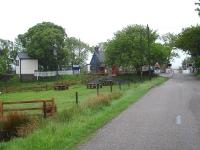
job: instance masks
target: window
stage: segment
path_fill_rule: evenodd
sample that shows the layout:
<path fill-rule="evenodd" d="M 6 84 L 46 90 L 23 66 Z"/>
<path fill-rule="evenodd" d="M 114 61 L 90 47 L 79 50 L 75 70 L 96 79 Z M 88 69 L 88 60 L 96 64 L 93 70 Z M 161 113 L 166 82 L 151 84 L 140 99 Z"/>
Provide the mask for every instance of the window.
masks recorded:
<path fill-rule="evenodd" d="M 16 66 L 19 66 L 19 60 L 16 60 Z"/>

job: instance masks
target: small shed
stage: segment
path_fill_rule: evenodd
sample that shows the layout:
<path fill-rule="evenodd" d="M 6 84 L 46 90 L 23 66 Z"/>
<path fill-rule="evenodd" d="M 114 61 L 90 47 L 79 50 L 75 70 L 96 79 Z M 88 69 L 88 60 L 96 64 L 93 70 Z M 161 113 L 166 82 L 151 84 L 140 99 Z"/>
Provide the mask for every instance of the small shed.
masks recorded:
<path fill-rule="evenodd" d="M 99 48 L 100 47 L 95 47 L 95 50 L 92 57 L 90 64 L 90 69 L 92 73 L 105 73 L 106 70 L 104 61 L 105 61 L 104 51 Z"/>
<path fill-rule="evenodd" d="M 20 79 L 23 80 L 32 80 L 34 78 L 34 74 L 35 70 L 38 70 L 38 59 L 31 58 L 27 53 L 23 52 L 19 52 L 17 55 L 16 60 L 16 74 L 19 75 Z"/>

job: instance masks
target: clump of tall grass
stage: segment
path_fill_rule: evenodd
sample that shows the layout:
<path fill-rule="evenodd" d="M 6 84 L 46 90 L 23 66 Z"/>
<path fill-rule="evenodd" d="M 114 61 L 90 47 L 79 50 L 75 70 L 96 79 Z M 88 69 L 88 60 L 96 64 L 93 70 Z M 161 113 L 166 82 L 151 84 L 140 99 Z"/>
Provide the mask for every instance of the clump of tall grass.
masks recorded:
<path fill-rule="evenodd" d="M 120 92 L 113 92 L 111 95 L 110 93 L 111 97 L 112 100 L 116 100 L 120 98 L 120 96 L 121 98 L 123 94 Z"/>
<path fill-rule="evenodd" d="M 111 101 L 111 96 L 107 94 L 106 95 L 104 94 L 100 94 L 96 97 L 92 97 L 87 100 L 85 104 L 87 108 L 88 107 L 94 109 L 104 106 L 109 106 Z"/>
<path fill-rule="evenodd" d="M 112 100 L 114 100 L 119 99 L 122 95 L 122 93 L 114 92 L 115 93 L 107 94 L 99 94 L 98 96 L 92 97 L 91 97 L 83 103 L 76 106 L 74 106 L 66 110 L 65 110 L 58 114 L 59 115 L 55 118 L 62 122 L 68 122 L 74 118 L 72 117 L 74 117 L 82 113 L 88 108 L 92 109 L 96 109 L 100 108 L 104 106 L 108 106 L 110 105 Z"/>
<path fill-rule="evenodd" d="M 86 106 L 86 107 L 94 109 L 99 108 L 103 106 L 108 106 L 110 105 L 112 100 L 119 99 L 122 95 L 122 93 L 120 93 L 114 92 L 116 93 L 106 94 L 99 94 L 98 96 L 92 97 L 87 100 L 85 104 Z"/>
<path fill-rule="evenodd" d="M 75 115 L 79 114 L 83 111 L 83 107 L 81 106 L 74 106 L 66 110 L 63 110 L 59 115 L 58 113 L 58 117 L 59 121 L 66 122 L 70 121 Z"/>
<path fill-rule="evenodd" d="M 1 122 L 0 131 L 2 131 L 8 135 L 10 136 L 5 138 L 10 139 L 14 137 L 23 137 L 33 132 L 34 129 L 36 129 L 38 122 L 36 118 L 32 116 L 25 114 L 14 112 L 12 112 L 8 114 L 5 119 Z M 5 137 L 0 137 L 3 138 Z"/>

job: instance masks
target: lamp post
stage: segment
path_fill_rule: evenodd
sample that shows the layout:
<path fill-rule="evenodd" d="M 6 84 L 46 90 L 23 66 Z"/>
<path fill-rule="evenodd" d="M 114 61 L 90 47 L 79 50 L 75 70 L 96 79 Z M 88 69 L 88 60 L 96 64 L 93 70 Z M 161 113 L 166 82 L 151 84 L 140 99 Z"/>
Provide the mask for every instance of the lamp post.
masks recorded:
<path fill-rule="evenodd" d="M 57 44 L 54 44 L 53 48 L 54 46 L 53 51 L 53 53 L 56 59 L 56 76 L 58 79 L 58 64 L 57 51 L 58 49 Z"/>

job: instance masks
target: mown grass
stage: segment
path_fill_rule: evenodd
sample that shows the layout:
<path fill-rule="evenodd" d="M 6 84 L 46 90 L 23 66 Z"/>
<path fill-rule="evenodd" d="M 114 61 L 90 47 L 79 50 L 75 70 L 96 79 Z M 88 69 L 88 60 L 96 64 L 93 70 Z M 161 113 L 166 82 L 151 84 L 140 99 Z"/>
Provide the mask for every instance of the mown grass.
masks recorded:
<path fill-rule="evenodd" d="M 45 99 L 49 99 L 54 98 L 56 102 L 57 107 L 59 112 L 63 110 L 63 109 L 67 109 L 74 105 L 75 105 L 75 93 L 78 92 L 79 100 L 80 104 L 81 103 L 87 99 L 88 97 L 92 97 L 98 94 L 96 89 L 87 89 L 85 85 L 77 84 L 79 85 L 74 85 L 69 87 L 69 90 L 59 91 L 52 90 L 37 92 L 22 92 L 8 93 L 0 94 L 0 100 L 7 101 L 15 101 L 30 100 Z M 99 89 L 99 93 L 110 93 L 110 87 L 108 86 L 102 87 L 104 88 Z M 28 106 L 29 108 L 30 104 L 26 104 L 22 105 L 11 105 L 18 108 L 26 106 L 27 108 Z M 119 87 L 116 85 L 114 86 L 113 87 L 113 92 L 115 92 L 119 91 Z M 128 87 L 127 83 L 126 85 L 122 85 L 122 91 L 124 91 L 129 88 Z M 38 104 L 34 104 L 35 107 L 37 105 L 38 107 Z M 32 108 L 33 104 L 31 104 L 31 106 Z"/>
<path fill-rule="evenodd" d="M 94 76 L 87 75 L 83 75 L 81 74 L 79 75 L 69 75 L 59 76 L 58 78 L 54 77 L 44 78 L 37 80 L 20 82 L 20 80 L 18 76 L 16 75 L 14 76 L 7 82 L 0 81 L 0 92 L 18 92 L 29 91 L 33 91 L 40 90 L 41 86 L 43 86 L 43 90 L 46 90 L 46 88 L 45 86 L 47 86 L 47 89 L 53 89 L 53 85 L 55 82 L 66 81 L 64 82 L 69 82 L 70 86 L 72 84 L 78 84 L 83 83 L 83 82 L 88 80 Z"/>
<path fill-rule="evenodd" d="M 124 110 L 131 104 L 135 102 L 149 90 L 149 89 L 166 81 L 166 78 L 159 77 L 153 79 L 150 81 L 146 81 L 142 83 L 137 84 L 133 84 L 130 88 L 123 91 L 123 95 L 120 99 L 110 102 L 110 105 L 104 105 L 97 109 L 92 109 L 88 107 L 81 108 L 81 112 L 77 113 L 72 119 L 66 121 L 60 120 L 51 119 L 45 120 L 45 126 L 39 129 L 32 134 L 24 138 L 20 138 L 13 140 L 9 142 L 3 143 L 0 144 L 0 149 L 3 150 L 37 150 L 35 149 L 42 150 L 71 150 L 75 148 L 80 142 L 82 142 L 88 138 L 88 136 L 95 132 L 97 129 L 101 127 L 110 120 Z M 9 98 L 14 98 L 14 95 L 11 94 Z M 87 97 L 91 97 L 88 94 Z M 52 92 L 54 91 L 49 91 Z M 20 93 L 18 96 L 19 97 Z"/>

